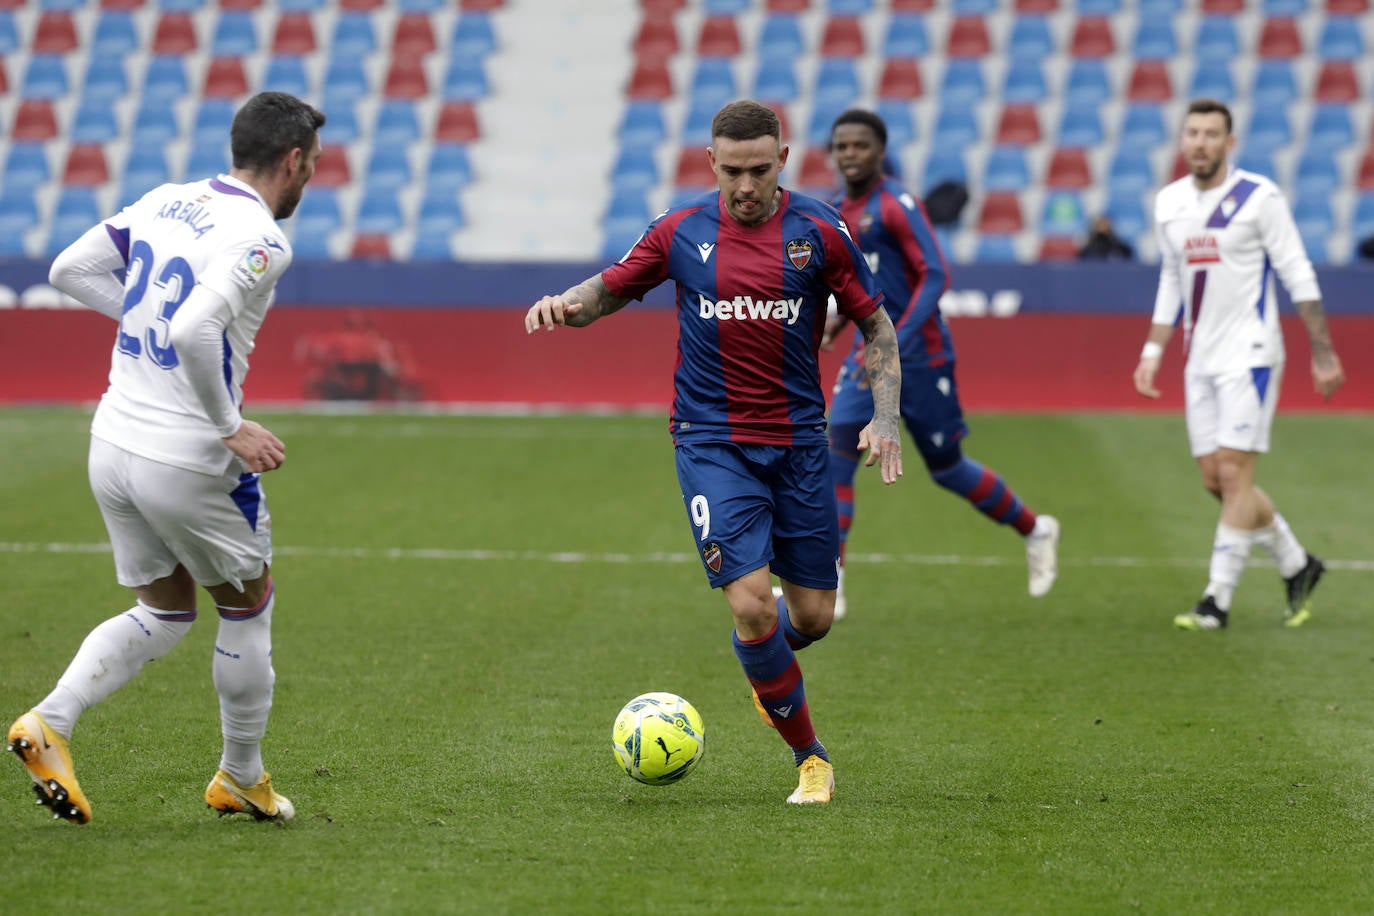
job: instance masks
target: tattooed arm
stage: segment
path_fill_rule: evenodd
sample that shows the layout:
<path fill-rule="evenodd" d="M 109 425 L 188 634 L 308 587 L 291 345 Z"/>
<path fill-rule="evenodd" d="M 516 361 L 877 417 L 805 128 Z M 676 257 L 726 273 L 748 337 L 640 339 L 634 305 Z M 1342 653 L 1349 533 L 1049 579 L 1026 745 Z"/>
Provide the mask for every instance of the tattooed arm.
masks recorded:
<path fill-rule="evenodd" d="M 559 295 L 545 296 L 529 309 L 525 318 L 525 327 L 528 334 L 542 326 L 551 331 L 557 326 L 583 327 L 604 316 L 619 310 L 627 304 L 630 299 L 612 294 L 599 273 Z"/>
<path fill-rule="evenodd" d="M 1294 303 L 1307 331 L 1311 355 L 1312 373 L 1316 390 L 1327 400 L 1341 387 L 1345 379 L 1342 364 L 1334 351 L 1321 300 L 1301 300 Z"/>
<path fill-rule="evenodd" d="M 864 337 L 864 361 L 874 403 L 874 418 L 860 434 L 859 450 L 872 449 L 864 465 L 871 466 L 880 461 L 883 483 L 894 483 L 902 474 L 900 418 L 901 371 L 895 330 L 886 311 L 880 307 L 868 316 L 856 322 Z"/>

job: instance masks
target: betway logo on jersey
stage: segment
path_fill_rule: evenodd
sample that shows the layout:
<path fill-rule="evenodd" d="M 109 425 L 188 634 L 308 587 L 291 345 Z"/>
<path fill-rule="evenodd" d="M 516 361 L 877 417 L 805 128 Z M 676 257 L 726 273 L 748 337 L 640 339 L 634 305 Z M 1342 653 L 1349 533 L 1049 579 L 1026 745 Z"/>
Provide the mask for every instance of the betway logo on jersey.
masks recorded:
<path fill-rule="evenodd" d="M 711 301 L 703 295 L 699 295 L 700 315 L 701 319 L 732 320 L 761 319 L 784 319 L 788 325 L 794 324 L 798 319 L 802 298 L 774 300 L 755 299 L 751 296 L 737 296 L 730 300 Z"/>
<path fill-rule="evenodd" d="M 1208 235 L 1191 237 L 1186 240 L 1183 253 L 1185 260 L 1188 264 L 1209 263 L 1216 263 L 1221 261 L 1218 243 L 1214 235 Z"/>

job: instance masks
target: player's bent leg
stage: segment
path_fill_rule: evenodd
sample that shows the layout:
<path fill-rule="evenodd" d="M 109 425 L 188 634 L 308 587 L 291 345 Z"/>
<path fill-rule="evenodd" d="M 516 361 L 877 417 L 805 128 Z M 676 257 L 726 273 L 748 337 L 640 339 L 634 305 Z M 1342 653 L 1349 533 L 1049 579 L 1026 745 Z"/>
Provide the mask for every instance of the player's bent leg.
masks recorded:
<path fill-rule="evenodd" d="M 76 778 L 66 739 L 51 728 L 39 713 L 31 711 L 19 717 L 9 729 L 6 749 L 17 755 L 26 768 L 33 782 L 38 804 L 51 808 L 54 818 L 64 819 L 80 824 L 88 823 L 92 815 L 91 807 Z"/>

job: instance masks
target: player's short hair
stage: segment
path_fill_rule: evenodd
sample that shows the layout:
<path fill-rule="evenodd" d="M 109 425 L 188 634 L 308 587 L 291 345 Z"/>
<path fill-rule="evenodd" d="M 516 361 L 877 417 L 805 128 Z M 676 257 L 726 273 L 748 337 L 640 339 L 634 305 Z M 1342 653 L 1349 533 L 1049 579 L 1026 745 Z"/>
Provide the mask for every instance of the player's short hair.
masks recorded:
<path fill-rule="evenodd" d="M 831 145 L 833 145 L 833 135 L 836 129 L 845 124 L 852 124 L 869 127 L 874 133 L 882 147 L 886 148 L 888 136 L 884 120 L 874 112 L 856 108 L 851 108 L 840 114 L 832 124 L 830 131 L 831 137 Z"/>
<path fill-rule="evenodd" d="M 712 139 L 720 138 L 738 141 L 745 141 L 770 136 L 781 142 L 781 125 L 777 114 L 767 106 L 753 100 L 738 100 L 727 104 L 718 111 L 712 122 Z"/>
<path fill-rule="evenodd" d="M 1215 99 L 1207 98 L 1198 98 L 1191 102 L 1187 110 L 1187 115 L 1198 114 L 1208 114 L 1217 113 L 1223 116 L 1228 134 L 1232 133 L 1232 116 L 1228 107 L 1223 103 Z"/>
<path fill-rule="evenodd" d="M 316 132 L 325 124 L 326 116 L 320 111 L 292 95 L 276 91 L 264 91 L 250 98 L 236 113 L 229 130 L 233 168 L 254 171 L 271 170 L 293 149 L 311 150 Z"/>

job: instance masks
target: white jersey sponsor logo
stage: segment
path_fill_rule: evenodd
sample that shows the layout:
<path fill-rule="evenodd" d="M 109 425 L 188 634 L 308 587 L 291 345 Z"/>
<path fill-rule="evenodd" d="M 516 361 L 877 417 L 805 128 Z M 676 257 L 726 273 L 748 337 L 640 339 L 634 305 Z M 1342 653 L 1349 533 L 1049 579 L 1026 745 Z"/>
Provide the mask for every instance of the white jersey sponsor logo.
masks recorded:
<path fill-rule="evenodd" d="M 729 320 L 785 320 L 786 324 L 791 325 L 797 321 L 803 299 L 799 297 L 795 298 L 776 300 L 755 299 L 751 296 L 736 296 L 730 300 L 712 301 L 703 295 L 699 295 L 699 314 L 702 319 Z"/>

